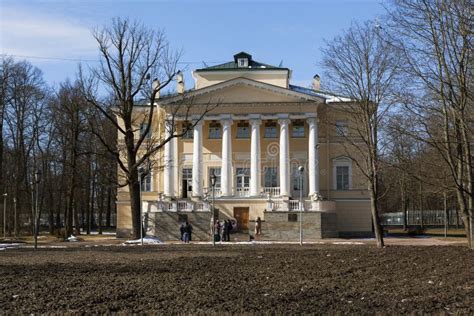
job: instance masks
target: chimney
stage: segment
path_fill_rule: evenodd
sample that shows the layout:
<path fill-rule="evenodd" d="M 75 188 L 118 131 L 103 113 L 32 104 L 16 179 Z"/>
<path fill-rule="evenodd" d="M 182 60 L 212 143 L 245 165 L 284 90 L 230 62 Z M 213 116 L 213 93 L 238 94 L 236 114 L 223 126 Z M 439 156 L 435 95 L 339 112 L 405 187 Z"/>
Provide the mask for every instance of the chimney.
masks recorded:
<path fill-rule="evenodd" d="M 153 80 L 152 84 L 152 88 L 153 92 L 156 92 L 155 97 L 155 99 L 159 99 L 160 97 L 160 89 L 159 91 L 160 86 L 160 82 L 157 78 Z"/>
<path fill-rule="evenodd" d="M 183 73 L 179 70 L 176 75 L 177 85 L 177 91 L 179 94 L 183 94 L 185 90 L 184 79 Z"/>
<path fill-rule="evenodd" d="M 320 89 L 320 78 L 318 74 L 316 74 L 313 78 L 312 85 L 312 89 L 315 90 L 319 91 Z"/>

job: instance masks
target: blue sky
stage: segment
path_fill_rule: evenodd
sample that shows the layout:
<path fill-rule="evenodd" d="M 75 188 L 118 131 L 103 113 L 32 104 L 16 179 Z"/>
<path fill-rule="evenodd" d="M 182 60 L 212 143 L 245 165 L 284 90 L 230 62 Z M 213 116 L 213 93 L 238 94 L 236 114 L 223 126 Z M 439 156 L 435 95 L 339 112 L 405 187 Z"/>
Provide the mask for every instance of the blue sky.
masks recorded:
<path fill-rule="evenodd" d="M 264 1 L 200 1 L 182 0 L 178 1 L 124 0 L 46 0 L 38 1 L 0 0 L 0 45 L 2 54 L 33 57 L 14 57 L 18 59 L 27 59 L 43 70 L 46 81 L 54 85 L 68 78 L 74 78 L 79 59 L 88 64 L 97 59 L 97 47 L 89 32 L 94 27 L 109 23 L 112 18 L 117 16 L 140 20 L 150 28 L 164 29 L 171 46 L 184 51 L 181 68 L 185 69 L 187 88 L 192 86 L 191 70 L 202 67 L 203 61 L 210 65 L 231 60 L 234 53 L 245 51 L 253 55 L 255 60 L 270 64 L 277 65 L 282 61 L 284 66 L 293 70 L 292 83 L 307 86 L 315 73 L 322 73 L 320 66 L 320 49 L 324 44 L 324 39 L 329 40 L 350 26 L 351 21 L 372 19 L 383 16 L 384 10 L 380 0 Z M 47 57 L 52 59 L 32 58 Z"/>

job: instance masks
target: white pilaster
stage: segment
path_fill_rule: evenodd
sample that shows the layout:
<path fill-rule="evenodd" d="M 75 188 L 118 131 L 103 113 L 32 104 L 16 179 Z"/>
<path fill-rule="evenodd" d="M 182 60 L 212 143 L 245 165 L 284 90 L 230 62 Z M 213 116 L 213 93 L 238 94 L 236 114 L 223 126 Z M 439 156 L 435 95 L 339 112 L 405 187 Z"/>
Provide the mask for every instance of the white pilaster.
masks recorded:
<path fill-rule="evenodd" d="M 164 193 L 165 197 L 175 197 L 175 177 L 174 179 L 176 161 L 175 154 L 176 138 L 171 138 L 164 146 Z M 165 138 L 170 137 L 174 132 L 174 126 L 172 125 L 172 121 L 165 121 Z"/>
<path fill-rule="evenodd" d="M 309 127 L 309 132 L 308 155 L 308 165 L 309 187 L 309 196 L 319 194 L 319 164 L 318 141 L 318 122 L 316 118 L 308 118 L 307 120 Z"/>
<path fill-rule="evenodd" d="M 202 196 L 202 177 L 203 173 L 202 158 L 202 129 L 203 121 L 201 120 L 194 126 L 193 133 L 193 160 L 192 183 L 192 195 L 196 197 Z"/>
<path fill-rule="evenodd" d="M 223 119 L 221 121 L 223 130 L 222 137 L 222 155 L 221 178 L 221 188 L 222 196 L 232 196 L 232 183 L 231 179 L 232 165 L 231 131 L 232 119 Z"/>
<path fill-rule="evenodd" d="M 260 165 L 260 129 L 261 119 L 250 119 L 251 131 L 251 151 L 250 156 L 251 160 L 250 173 L 250 196 L 259 196 L 261 188 L 261 181 L 260 176 L 261 178 Z"/>
<path fill-rule="evenodd" d="M 286 197 L 290 195 L 290 175 L 289 146 L 289 119 L 279 119 L 280 129 L 280 133 L 279 145 L 280 147 L 279 160 L 280 190 L 280 195 Z"/>

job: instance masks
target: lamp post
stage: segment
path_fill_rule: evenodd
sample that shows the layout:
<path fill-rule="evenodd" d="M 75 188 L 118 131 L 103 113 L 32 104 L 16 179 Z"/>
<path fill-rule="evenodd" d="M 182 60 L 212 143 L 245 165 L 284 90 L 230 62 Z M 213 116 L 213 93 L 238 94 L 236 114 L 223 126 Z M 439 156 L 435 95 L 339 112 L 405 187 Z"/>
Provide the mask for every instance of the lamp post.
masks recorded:
<path fill-rule="evenodd" d="M 304 244 L 303 243 L 303 232 L 302 228 L 303 216 L 303 212 L 302 212 L 304 207 L 303 200 L 303 178 L 304 168 L 303 166 L 299 166 L 298 168 L 300 175 L 300 218 L 300 245 Z"/>
<path fill-rule="evenodd" d="M 211 176 L 210 177 L 210 181 L 212 189 L 212 236 L 213 246 L 215 246 L 215 187 L 217 178 L 213 169 Z"/>
<path fill-rule="evenodd" d="M 34 223 L 34 248 L 37 249 L 37 243 L 39 227 L 39 207 L 38 203 L 39 193 L 39 185 L 41 173 L 39 170 L 36 170 L 34 175 L 35 191 L 36 196 L 35 201 Z"/>
<path fill-rule="evenodd" d="M 8 195 L 9 194 L 5 193 L 3 195 L 4 200 L 3 215 L 3 239 L 6 239 L 6 200 Z"/>
<path fill-rule="evenodd" d="M 138 172 L 139 178 L 139 182 L 140 200 L 139 212 L 140 220 L 140 234 L 141 244 L 143 247 L 143 227 L 142 200 L 142 178 L 144 174 L 145 176 L 145 170 L 143 167 L 139 167 Z"/>
<path fill-rule="evenodd" d="M 16 239 L 17 236 L 17 228 L 16 230 L 17 226 L 17 201 L 16 197 L 13 198 L 14 210 L 14 235 Z"/>

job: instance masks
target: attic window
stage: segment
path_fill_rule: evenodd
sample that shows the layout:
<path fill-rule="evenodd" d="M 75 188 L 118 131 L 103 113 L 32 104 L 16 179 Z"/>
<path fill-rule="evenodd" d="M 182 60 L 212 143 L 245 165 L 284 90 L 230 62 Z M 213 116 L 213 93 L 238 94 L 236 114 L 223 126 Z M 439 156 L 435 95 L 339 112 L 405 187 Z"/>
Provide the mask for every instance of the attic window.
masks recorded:
<path fill-rule="evenodd" d="M 246 58 L 238 58 L 238 66 L 239 68 L 248 67 L 248 59 Z"/>

